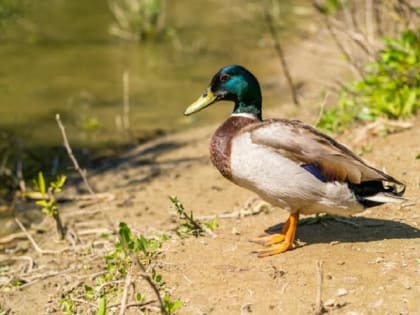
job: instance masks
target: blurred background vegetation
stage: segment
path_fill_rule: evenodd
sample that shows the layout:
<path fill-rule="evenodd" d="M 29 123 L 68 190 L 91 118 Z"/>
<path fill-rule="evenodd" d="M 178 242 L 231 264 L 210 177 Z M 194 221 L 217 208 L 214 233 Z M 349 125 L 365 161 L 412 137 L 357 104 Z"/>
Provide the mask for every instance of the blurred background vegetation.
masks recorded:
<path fill-rule="evenodd" d="M 415 114 L 419 107 L 420 58 L 419 9 L 412 0 L 295 0 L 291 1 L 271 0 L 208 0 L 204 1 L 186 0 L 90 0 L 48 0 L 40 1 L 18 0 L 0 0 L 0 201 L 0 210 L 14 199 L 16 191 L 22 190 L 22 181 L 31 182 L 41 170 L 48 181 L 63 171 L 68 172 L 69 164 L 54 117 L 60 112 L 73 148 L 81 164 L 86 167 L 94 166 L 97 156 L 118 154 L 120 149 L 168 132 L 219 121 L 230 113 L 230 106 L 190 118 L 182 117 L 183 109 L 207 86 L 209 78 L 217 69 L 227 64 L 243 64 L 255 71 L 262 81 L 266 110 L 290 100 L 287 86 L 278 86 L 278 82 L 265 81 L 261 74 L 271 79 L 282 72 L 267 61 L 277 59 L 263 11 L 269 12 L 284 47 L 305 40 L 313 33 L 313 27 L 326 30 L 325 35 L 333 39 L 354 78 L 338 78 L 333 92 L 337 95 L 333 103 L 322 109 L 318 127 L 330 133 L 342 132 L 351 122 L 373 121 L 376 117 L 399 118 Z"/>
<path fill-rule="evenodd" d="M 117 153 L 121 146 L 137 143 L 163 133 L 194 125 L 195 121 L 182 116 L 183 110 L 208 83 L 209 76 L 222 66 L 231 63 L 245 64 L 254 69 L 269 68 L 263 62 L 273 55 L 268 39 L 260 1 L 235 0 L 228 3 L 221 0 L 198 1 L 186 0 L 173 1 L 157 0 L 99 0 L 85 1 L 47 0 L 43 1 L 13 0 L 1 0 L 0 5 L 0 58 L 2 65 L 0 72 L 0 195 L 11 194 L 18 187 L 19 175 L 30 181 L 41 169 L 47 178 L 55 178 L 57 172 L 69 165 L 54 117 L 56 113 L 60 113 L 74 151 L 84 166 L 91 166 L 93 156 Z M 288 38 L 303 31 L 297 19 L 309 11 L 309 4 L 296 0 L 286 4 L 281 1 L 273 1 L 269 4 L 281 9 L 283 18 L 277 22 L 279 33 Z M 224 111 L 213 111 L 195 118 L 210 122 L 222 119 L 231 111 L 227 106 Z"/>

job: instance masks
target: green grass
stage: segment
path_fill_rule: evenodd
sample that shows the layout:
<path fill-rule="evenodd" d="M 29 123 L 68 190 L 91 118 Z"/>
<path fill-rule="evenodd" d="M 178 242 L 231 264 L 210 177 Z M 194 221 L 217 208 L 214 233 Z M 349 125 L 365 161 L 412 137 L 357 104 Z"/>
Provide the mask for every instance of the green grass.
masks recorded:
<path fill-rule="evenodd" d="M 207 233 L 209 234 L 213 232 L 218 226 L 217 220 L 213 219 L 207 222 L 202 222 L 194 218 L 194 215 L 192 211 L 188 213 L 185 209 L 183 203 L 175 196 L 169 196 L 170 201 L 178 216 L 179 223 L 175 230 L 178 236 L 182 238 L 192 236 L 196 237 L 203 236 Z"/>
<path fill-rule="evenodd" d="M 46 215 L 51 217 L 55 220 L 56 224 L 57 233 L 59 240 L 64 239 L 66 232 L 66 228 L 67 227 L 63 226 L 56 197 L 56 194 L 61 192 L 64 185 L 67 179 L 66 175 L 61 175 L 57 176 L 55 180 L 53 180 L 48 183 L 45 179 L 43 172 L 39 171 L 37 179 L 33 181 L 34 187 L 33 191 L 26 192 L 26 196 L 31 197 L 31 195 L 35 195 L 35 199 L 39 199 L 36 201 L 36 205 L 40 207 L 41 211 Z"/>
<path fill-rule="evenodd" d="M 384 117 L 390 119 L 406 118 L 416 114 L 420 107 L 420 29 L 415 31 L 411 30 L 404 31 L 399 38 L 388 38 L 384 40 L 384 48 L 378 52 L 376 60 L 366 65 L 364 72 L 364 79 L 351 83 L 344 89 L 340 91 L 338 107 L 327 110 L 323 113 L 317 127 L 331 133 L 342 131 L 346 126 L 355 121 L 372 121 L 379 117 Z"/>
<path fill-rule="evenodd" d="M 168 315 L 173 314 L 183 306 L 183 302 L 178 299 L 173 299 L 162 275 L 158 272 L 157 268 L 159 268 L 157 263 L 163 242 L 170 238 L 165 235 L 158 235 L 148 238 L 141 234 L 137 235 L 133 233 L 129 226 L 126 223 L 120 222 L 118 232 L 118 240 L 115 242 L 114 247 L 104 258 L 104 274 L 97 278 L 95 282 L 85 283 L 76 290 L 72 291 L 62 298 L 59 302 L 62 312 L 67 315 L 79 314 L 86 312 L 85 303 L 80 304 L 78 301 L 83 300 L 91 304 L 90 310 L 95 310 L 95 314 L 99 315 L 108 314 L 114 314 L 115 306 L 111 311 L 111 305 L 117 303 L 121 300 L 123 289 L 122 283 L 127 276 L 129 272 L 133 275 L 133 280 L 137 285 L 131 287 L 134 291 L 129 295 L 133 296 L 136 302 L 145 306 L 151 304 L 157 305 L 156 296 L 151 295 L 146 282 L 141 280 L 149 276 L 162 299 L 162 313 Z M 139 306 L 139 312 L 150 313 L 146 307 Z M 144 266 L 145 270 L 137 270 L 137 260 Z"/>

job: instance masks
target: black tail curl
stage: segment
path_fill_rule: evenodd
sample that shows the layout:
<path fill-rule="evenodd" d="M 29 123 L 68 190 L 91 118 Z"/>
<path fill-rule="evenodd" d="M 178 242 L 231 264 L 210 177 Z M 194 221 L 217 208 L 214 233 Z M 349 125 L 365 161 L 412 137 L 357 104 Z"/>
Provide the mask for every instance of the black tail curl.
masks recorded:
<path fill-rule="evenodd" d="M 371 181 L 366 181 L 359 184 L 348 183 L 348 187 L 352 190 L 355 196 L 360 204 L 367 208 L 377 206 L 386 203 L 386 201 L 381 201 L 371 200 L 368 198 L 380 194 L 384 195 L 390 198 L 400 199 L 401 200 L 407 186 L 399 182 L 395 183 L 388 183 L 388 181 L 385 185 L 382 181 L 377 181 L 373 180 Z"/>

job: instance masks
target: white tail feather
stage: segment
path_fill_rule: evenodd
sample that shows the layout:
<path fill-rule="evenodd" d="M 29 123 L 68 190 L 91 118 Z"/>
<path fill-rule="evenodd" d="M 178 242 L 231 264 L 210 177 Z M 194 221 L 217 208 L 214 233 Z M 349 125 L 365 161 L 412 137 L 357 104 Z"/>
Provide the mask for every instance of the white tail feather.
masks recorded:
<path fill-rule="evenodd" d="M 400 203 L 405 201 L 408 200 L 402 197 L 398 196 L 397 196 L 387 193 L 379 193 L 377 194 L 372 196 L 366 197 L 363 199 L 375 202 L 384 203 Z"/>

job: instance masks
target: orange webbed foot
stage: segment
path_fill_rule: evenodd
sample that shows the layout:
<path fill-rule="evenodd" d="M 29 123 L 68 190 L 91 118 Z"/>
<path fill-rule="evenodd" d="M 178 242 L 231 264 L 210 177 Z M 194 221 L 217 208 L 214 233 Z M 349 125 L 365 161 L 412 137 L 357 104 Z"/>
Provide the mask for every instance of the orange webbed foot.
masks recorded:
<path fill-rule="evenodd" d="M 267 257 L 285 252 L 291 248 L 292 248 L 293 244 L 285 241 L 286 242 L 284 242 L 280 244 L 276 244 L 263 249 L 256 250 L 255 253 L 257 253 L 259 258 Z"/>
<path fill-rule="evenodd" d="M 282 253 L 292 248 L 297 226 L 298 221 L 299 217 L 299 213 L 297 212 L 290 215 L 287 221 L 283 227 L 281 234 L 276 234 L 268 235 L 257 238 L 251 241 L 259 243 L 267 247 L 268 248 L 261 249 L 255 251 L 260 258 L 274 255 Z"/>
<path fill-rule="evenodd" d="M 268 246 L 280 243 L 284 241 L 285 237 L 285 235 L 283 234 L 271 234 L 269 235 L 265 235 L 251 240 L 251 242 L 257 243 L 262 245 L 264 246 Z"/>

